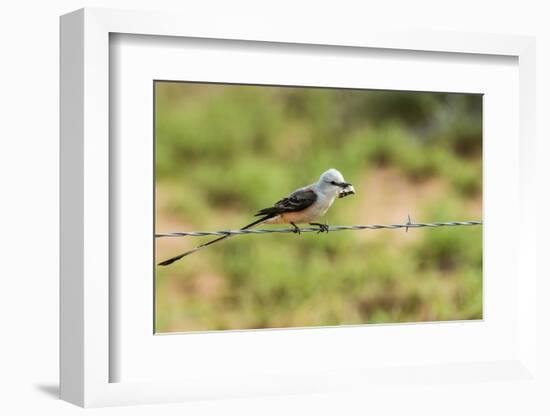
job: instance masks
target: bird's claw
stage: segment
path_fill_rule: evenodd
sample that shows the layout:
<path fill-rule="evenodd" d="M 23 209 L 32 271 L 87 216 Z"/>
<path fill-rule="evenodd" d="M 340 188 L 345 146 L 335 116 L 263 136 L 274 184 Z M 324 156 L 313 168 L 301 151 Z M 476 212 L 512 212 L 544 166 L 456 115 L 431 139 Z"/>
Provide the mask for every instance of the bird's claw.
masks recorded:
<path fill-rule="evenodd" d="M 292 223 L 291 224 L 294 228 L 293 233 L 297 234 L 301 234 L 301 230 L 300 229 L 296 224 Z"/>
<path fill-rule="evenodd" d="M 328 224 L 316 223 L 310 223 L 310 225 L 318 226 L 319 228 L 320 229 L 316 232 L 319 233 L 325 232 L 327 233 L 329 232 L 329 228 Z"/>

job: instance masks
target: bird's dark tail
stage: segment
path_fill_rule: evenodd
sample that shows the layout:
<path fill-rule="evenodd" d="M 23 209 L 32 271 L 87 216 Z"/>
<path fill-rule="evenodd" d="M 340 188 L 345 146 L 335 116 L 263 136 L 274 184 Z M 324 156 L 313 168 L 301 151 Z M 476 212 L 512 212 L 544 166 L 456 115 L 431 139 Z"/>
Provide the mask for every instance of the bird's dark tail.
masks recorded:
<path fill-rule="evenodd" d="M 232 235 L 225 235 L 215 239 L 202 244 L 198 246 L 179 255 L 163 261 L 158 264 L 160 266 L 166 266 L 171 264 L 179 260 L 184 257 L 196 252 L 215 243 L 224 240 Z M 245 230 L 259 224 L 264 222 L 269 219 L 275 215 L 267 215 L 241 228 L 241 230 Z"/>

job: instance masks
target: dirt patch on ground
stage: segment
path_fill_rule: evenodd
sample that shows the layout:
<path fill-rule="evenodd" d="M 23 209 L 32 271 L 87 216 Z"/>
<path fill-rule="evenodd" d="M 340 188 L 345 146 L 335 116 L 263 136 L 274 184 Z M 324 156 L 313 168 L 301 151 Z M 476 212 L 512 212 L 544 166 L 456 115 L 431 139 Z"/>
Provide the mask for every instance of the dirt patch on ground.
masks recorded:
<path fill-rule="evenodd" d="M 466 211 L 469 217 L 465 220 L 471 220 L 482 219 L 482 195 L 481 193 L 467 202 L 465 207 Z"/>
<path fill-rule="evenodd" d="M 358 193 L 361 199 L 359 217 L 362 224 L 377 224 L 406 223 L 409 214 L 412 222 L 419 222 L 429 220 L 421 216 L 422 207 L 434 200 L 442 197 L 449 190 L 446 182 L 438 178 L 431 178 L 420 182 L 411 180 L 400 170 L 392 168 L 381 168 L 372 171 L 360 181 Z M 384 232 L 385 237 L 391 235 L 395 243 L 401 243 L 405 244 L 414 242 L 420 237 L 420 233 L 410 232 L 399 233 L 399 238 L 393 238 L 397 235 L 397 231 Z M 380 238 L 380 232 L 367 232 L 361 233 L 360 238 L 371 239 Z"/>
<path fill-rule="evenodd" d="M 157 185 L 155 194 L 156 202 L 155 225 L 155 232 L 159 233 L 194 230 L 192 225 L 184 221 L 182 218 L 171 211 L 168 206 L 168 198 L 167 191 Z M 193 242 L 193 237 L 168 237 L 164 238 L 155 238 L 156 257 L 157 261 L 167 258 L 194 247 L 199 240 Z"/>
<path fill-rule="evenodd" d="M 226 292 L 227 286 L 227 282 L 223 275 L 211 272 L 203 272 L 189 278 L 183 279 L 172 279 L 171 284 L 170 291 L 177 294 L 179 296 L 191 296 L 203 300 L 211 300 L 220 297 Z"/>

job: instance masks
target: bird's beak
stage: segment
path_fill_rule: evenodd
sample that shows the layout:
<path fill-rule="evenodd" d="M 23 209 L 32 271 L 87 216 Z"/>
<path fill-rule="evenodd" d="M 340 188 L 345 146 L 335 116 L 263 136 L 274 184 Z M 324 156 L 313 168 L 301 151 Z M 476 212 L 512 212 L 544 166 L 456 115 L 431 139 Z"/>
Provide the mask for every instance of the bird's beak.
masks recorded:
<path fill-rule="evenodd" d="M 355 194 L 356 193 L 354 188 L 352 184 L 348 183 L 345 183 L 345 185 L 339 193 L 339 198 L 342 198 L 347 196 L 351 194 Z"/>

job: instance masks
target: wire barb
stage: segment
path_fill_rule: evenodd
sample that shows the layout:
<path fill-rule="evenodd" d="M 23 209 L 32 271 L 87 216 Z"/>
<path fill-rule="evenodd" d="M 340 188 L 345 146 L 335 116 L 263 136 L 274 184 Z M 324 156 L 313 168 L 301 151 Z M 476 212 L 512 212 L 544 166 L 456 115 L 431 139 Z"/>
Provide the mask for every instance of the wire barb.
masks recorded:
<path fill-rule="evenodd" d="M 361 230 L 394 229 L 405 228 L 407 233 L 409 228 L 438 227 L 473 226 L 482 225 L 482 221 L 456 221 L 444 222 L 422 223 L 412 223 L 409 214 L 407 223 L 401 224 L 377 224 L 361 225 L 339 226 L 328 226 L 327 231 Z M 206 231 L 173 232 L 169 233 L 163 233 L 155 234 L 155 238 L 192 236 L 197 237 L 213 235 L 223 236 L 228 235 L 257 234 L 280 233 L 295 233 L 294 228 L 288 228 L 280 229 L 256 229 L 234 230 Z M 300 228 L 301 233 L 315 232 L 319 232 L 319 227 L 313 228 Z"/>
<path fill-rule="evenodd" d="M 408 234 L 409 225 L 413 224 L 411 222 L 410 214 L 408 214 L 408 220 L 406 224 L 406 231 Z"/>

